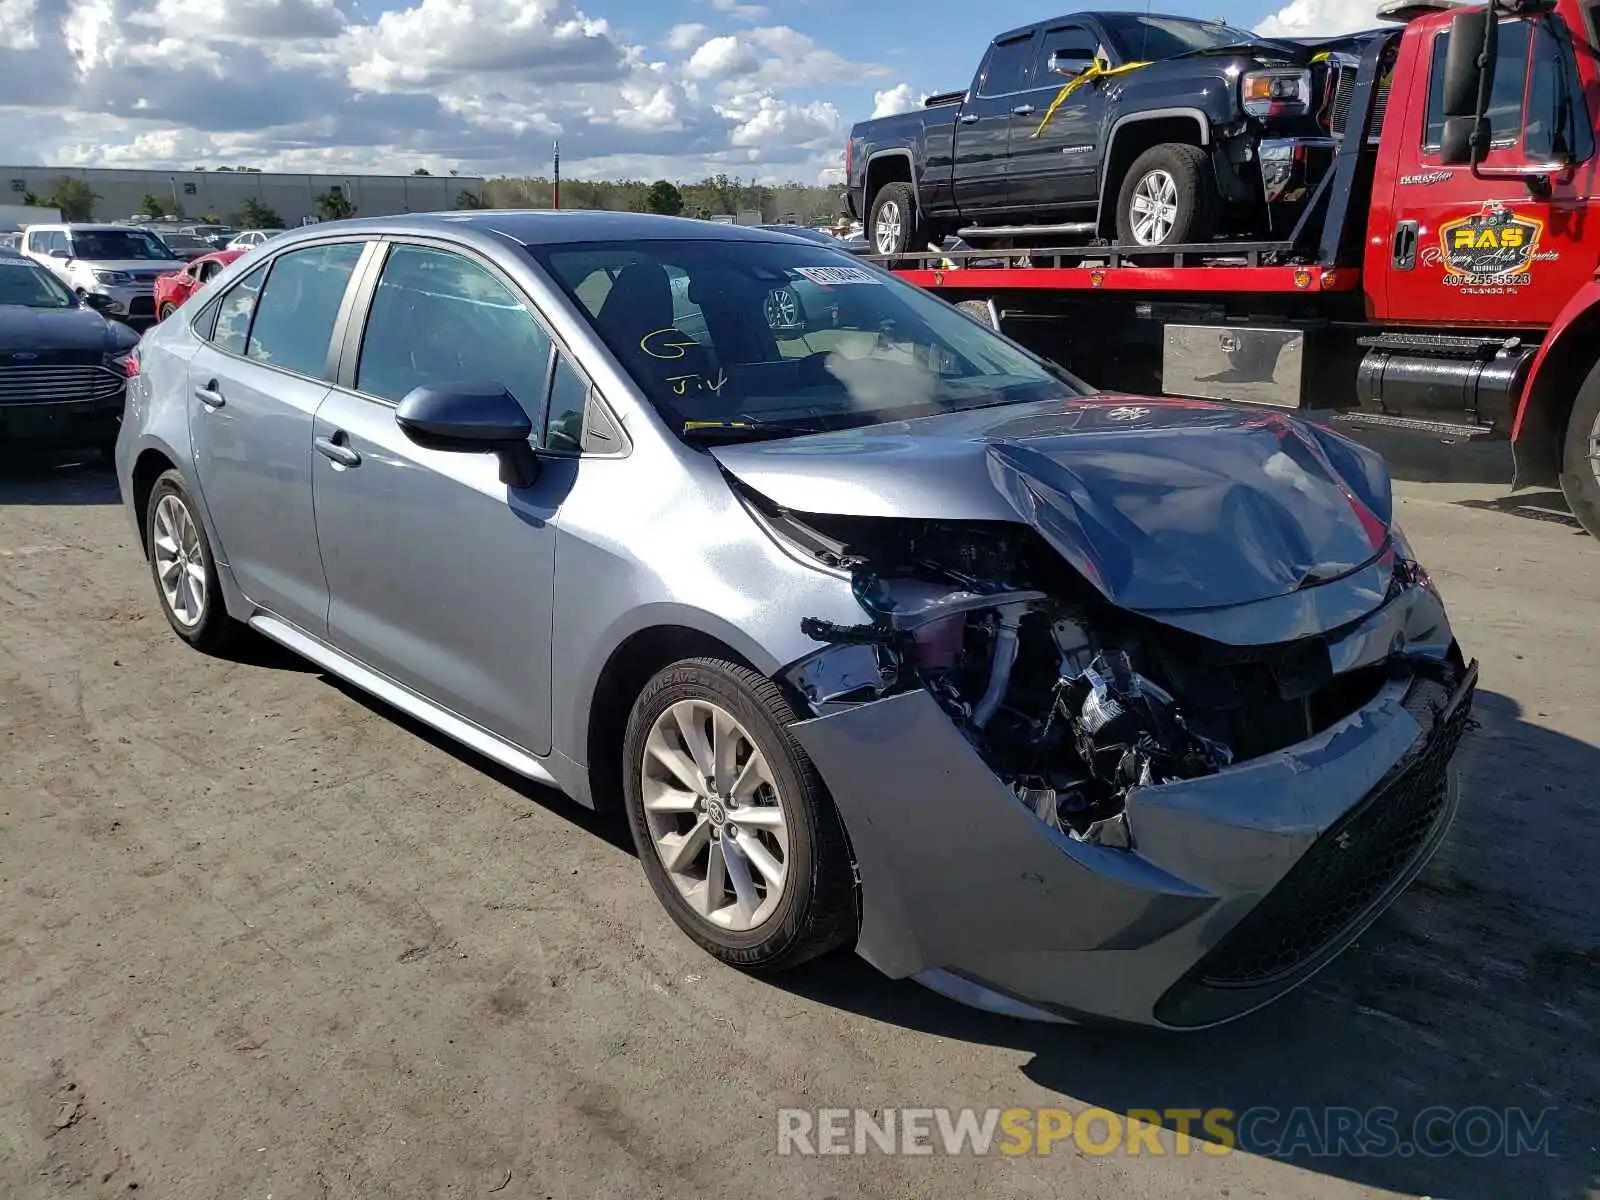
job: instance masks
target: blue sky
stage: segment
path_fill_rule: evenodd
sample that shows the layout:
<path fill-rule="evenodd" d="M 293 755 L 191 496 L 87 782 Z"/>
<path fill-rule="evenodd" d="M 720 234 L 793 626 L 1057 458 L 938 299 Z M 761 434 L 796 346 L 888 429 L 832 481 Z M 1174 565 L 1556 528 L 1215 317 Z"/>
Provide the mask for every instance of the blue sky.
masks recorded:
<path fill-rule="evenodd" d="M 571 176 L 693 179 L 715 171 L 767 181 L 831 182 L 849 125 L 878 111 L 900 111 L 930 92 L 965 88 L 985 45 L 995 32 L 1072 10 L 1010 0 L 933 7 L 904 0 L 695 0 L 666 5 L 647 0 L 0 0 L 0 157 L 21 164 L 130 166 L 155 169 L 226 164 L 299 171 L 407 173 L 418 166 L 476 176 L 547 172 L 552 141 L 561 139 L 564 172 Z M 1163 0 L 1157 11 L 1225 20 L 1246 27 L 1275 22 L 1275 32 L 1332 33 L 1369 24 L 1376 0 Z"/>

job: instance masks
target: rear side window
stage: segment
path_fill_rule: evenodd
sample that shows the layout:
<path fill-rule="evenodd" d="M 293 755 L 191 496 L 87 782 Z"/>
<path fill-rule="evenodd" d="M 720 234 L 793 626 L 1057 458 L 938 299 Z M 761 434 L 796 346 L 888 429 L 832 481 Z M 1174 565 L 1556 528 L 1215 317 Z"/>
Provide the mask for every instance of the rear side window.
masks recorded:
<path fill-rule="evenodd" d="M 1488 110 L 1493 147 L 1501 148 L 1515 146 L 1521 138 L 1523 123 L 1523 104 L 1529 53 L 1529 22 L 1525 20 L 1501 21 L 1498 31 L 1496 73 Z M 1437 35 L 1434 43 L 1424 141 L 1425 151 L 1436 152 L 1441 148 L 1445 119 L 1443 108 L 1444 77 L 1450 36 L 1448 32 Z"/>
<path fill-rule="evenodd" d="M 461 255 L 428 247 L 401 244 L 392 248 L 384 265 L 365 330 L 356 380 L 357 390 L 396 403 L 417 386 L 453 382 L 494 382 L 512 392 L 537 426 L 542 420 L 553 345 L 527 305 L 488 270 Z"/>
<path fill-rule="evenodd" d="M 1033 41 L 1031 35 L 992 45 L 988 56 L 979 90 L 981 96 L 1000 96 L 1023 90 L 1031 73 Z"/>
<path fill-rule="evenodd" d="M 218 310 L 214 334 L 210 339 L 216 347 L 230 354 L 242 356 L 245 351 L 252 318 L 255 312 L 266 270 L 264 265 L 250 273 L 233 286 L 222 299 Z"/>
<path fill-rule="evenodd" d="M 341 303 L 365 243 L 349 242 L 315 246 L 286 253 L 273 260 L 263 293 L 257 303 L 246 347 L 246 357 L 309 377 L 331 379 L 329 348 Z"/>

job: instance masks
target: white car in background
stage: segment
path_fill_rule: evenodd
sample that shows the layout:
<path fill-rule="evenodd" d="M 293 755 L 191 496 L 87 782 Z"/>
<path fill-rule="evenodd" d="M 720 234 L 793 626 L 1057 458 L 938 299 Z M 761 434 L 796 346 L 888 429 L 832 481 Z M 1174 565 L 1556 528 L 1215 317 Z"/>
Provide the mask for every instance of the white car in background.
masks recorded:
<path fill-rule="evenodd" d="M 150 322 L 155 318 L 153 293 L 156 278 L 183 267 L 185 261 L 172 251 L 160 237 L 146 229 L 112 224 L 66 223 L 28 226 L 24 231 L 23 253 L 47 269 L 81 299 L 118 318 Z"/>
<path fill-rule="evenodd" d="M 247 230 L 239 232 L 227 245 L 225 249 L 242 251 L 252 249 L 263 244 L 284 231 L 280 230 Z"/>

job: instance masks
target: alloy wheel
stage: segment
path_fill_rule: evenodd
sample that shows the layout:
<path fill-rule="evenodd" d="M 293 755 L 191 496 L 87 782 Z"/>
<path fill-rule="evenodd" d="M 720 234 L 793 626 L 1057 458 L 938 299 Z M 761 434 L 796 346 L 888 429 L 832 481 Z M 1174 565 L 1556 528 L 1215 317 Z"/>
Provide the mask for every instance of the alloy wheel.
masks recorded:
<path fill-rule="evenodd" d="M 1145 175 L 1136 186 L 1131 203 L 1134 238 L 1140 245 L 1153 246 L 1163 244 L 1178 221 L 1178 186 L 1172 174 L 1165 170 L 1154 170 Z"/>
<path fill-rule="evenodd" d="M 874 227 L 874 246 L 880 254 L 891 254 L 897 252 L 902 232 L 903 217 L 899 203 L 893 200 L 887 200 L 879 208 Z"/>
<path fill-rule="evenodd" d="M 747 730 L 730 712 L 707 700 L 685 700 L 671 705 L 655 721 L 646 740 L 641 769 L 641 793 L 648 832 L 667 874 L 691 910 L 705 922 L 723 931 L 746 932 L 771 918 L 785 892 L 790 840 L 773 770 Z"/>
<path fill-rule="evenodd" d="M 185 628 L 191 629 L 199 625 L 205 614 L 207 597 L 207 573 L 197 525 L 186 504 L 176 494 L 166 494 L 157 502 L 153 523 L 152 554 L 163 599 L 174 619 Z"/>

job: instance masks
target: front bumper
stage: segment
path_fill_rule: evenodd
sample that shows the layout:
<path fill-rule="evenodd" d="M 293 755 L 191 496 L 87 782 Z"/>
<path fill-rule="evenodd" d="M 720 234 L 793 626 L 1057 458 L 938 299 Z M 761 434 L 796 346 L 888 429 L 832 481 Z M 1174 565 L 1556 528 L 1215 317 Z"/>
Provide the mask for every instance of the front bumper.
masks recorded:
<path fill-rule="evenodd" d="M 107 314 L 128 320 L 151 320 L 155 317 L 154 296 L 154 280 L 123 284 L 104 284 L 96 282 L 86 287 L 87 291 L 107 297 L 110 302 Z"/>
<path fill-rule="evenodd" d="M 46 363 L 0 367 L 0 450 L 36 451 L 106 445 L 116 438 L 125 404 L 126 378 L 109 366 L 90 363 Z"/>
<path fill-rule="evenodd" d="M 1366 705 L 1306 742 L 1211 775 L 1136 791 L 1127 804 L 1132 849 L 1090 844 L 1050 829 L 1021 805 L 924 690 L 911 691 L 800 723 L 792 730 L 831 787 L 852 842 L 861 880 L 862 922 L 857 951 L 891 977 L 913 977 L 970 1004 L 1040 1020 L 1102 1020 L 1191 1030 L 1241 1017 L 1302 983 L 1346 948 L 1416 876 L 1444 836 L 1456 809 L 1448 766 L 1469 719 L 1477 672 L 1452 646 L 1445 657 L 1407 659 Z"/>

